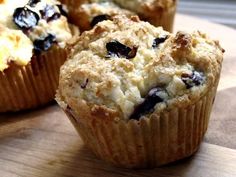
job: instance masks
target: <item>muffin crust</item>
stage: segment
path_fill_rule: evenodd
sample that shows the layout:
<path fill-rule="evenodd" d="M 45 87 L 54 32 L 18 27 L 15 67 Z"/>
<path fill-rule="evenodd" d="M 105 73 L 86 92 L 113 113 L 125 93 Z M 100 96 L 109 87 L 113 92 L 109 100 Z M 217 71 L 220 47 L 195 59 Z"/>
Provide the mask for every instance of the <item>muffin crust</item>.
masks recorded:
<path fill-rule="evenodd" d="M 162 89 L 164 94 L 158 95 L 163 100 L 156 104 L 154 109 L 155 113 L 170 109 L 174 107 L 185 107 L 193 103 L 205 94 L 207 90 L 216 84 L 223 57 L 223 51 L 218 42 L 210 39 L 204 34 L 200 32 L 196 32 L 189 34 L 181 31 L 174 35 L 153 26 L 146 22 L 142 22 L 135 16 L 129 19 L 124 16 L 117 16 L 111 21 L 105 21 L 98 24 L 93 30 L 83 33 L 76 43 L 69 59 L 62 67 L 61 70 L 57 99 L 59 103 L 63 107 L 69 106 L 82 117 L 91 118 L 96 114 L 98 119 L 100 118 L 128 120 L 137 107 L 145 102 L 150 91 L 154 88 L 158 88 Z M 133 58 L 128 59 L 119 53 L 108 51 L 108 44 L 113 44 L 118 42 L 120 46 L 124 45 L 126 50 L 136 47 L 137 50 Z M 148 116 L 152 113 L 143 116 Z"/>

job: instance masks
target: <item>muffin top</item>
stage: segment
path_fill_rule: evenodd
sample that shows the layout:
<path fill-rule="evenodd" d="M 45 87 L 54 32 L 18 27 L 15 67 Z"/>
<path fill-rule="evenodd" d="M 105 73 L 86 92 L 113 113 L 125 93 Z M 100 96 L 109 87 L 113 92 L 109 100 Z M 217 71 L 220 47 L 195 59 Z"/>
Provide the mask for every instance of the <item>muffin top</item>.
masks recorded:
<path fill-rule="evenodd" d="M 127 10 L 120 8 L 119 6 L 112 2 L 94 2 L 90 3 L 85 3 L 80 6 L 77 10 L 78 11 L 78 15 L 80 18 L 78 22 L 81 30 L 83 31 L 88 30 L 95 26 L 98 23 L 104 20 L 108 20 L 109 19 L 113 16 L 120 14 L 124 14 L 129 16 L 134 15 L 133 13 Z"/>
<path fill-rule="evenodd" d="M 10 0 L 2 0 L 0 3 L 0 10 L 2 13 L 0 19 L 0 25 L 8 29 L 1 30 L 1 33 L 4 31 L 8 31 L 8 33 L 12 33 L 7 36 L 4 34 L 0 34 L 0 41 L 2 44 L 5 40 L 7 45 L 4 47 L 9 51 L 11 51 L 13 45 L 17 44 L 17 49 L 26 52 L 24 49 L 20 49 L 20 47 L 27 48 L 28 52 L 27 54 L 21 53 L 21 56 L 16 57 L 14 53 L 16 51 L 9 52 L 11 53 L 0 54 L 3 58 L 1 58 L 0 65 L 4 66 L 0 71 L 2 71 L 9 66 L 3 63 L 10 63 L 11 61 L 17 64 L 28 64 L 24 61 L 30 61 L 33 54 L 38 54 L 49 49 L 53 44 L 57 44 L 61 47 L 65 47 L 66 41 L 72 37 L 71 32 L 68 25 L 67 18 L 63 15 L 65 14 L 60 3 L 54 0 L 22 0 L 18 1 Z M 13 38 L 8 36 L 16 36 L 20 39 L 17 41 Z M 30 38 L 31 43 L 26 39 L 24 38 Z M 29 42 L 20 42 L 27 40 Z M 32 47 L 28 47 L 29 43 Z M 19 42 L 22 45 L 18 45 Z M 29 49 L 31 48 L 31 52 Z"/>
<path fill-rule="evenodd" d="M 25 65 L 29 62 L 32 55 L 33 50 L 33 46 L 31 41 L 22 31 L 18 30 L 10 29 L 5 27 L 0 24 L 0 71 L 2 71 L 7 68 L 10 63 L 10 62 L 14 62 L 18 65 Z"/>
<path fill-rule="evenodd" d="M 210 39 L 204 34 L 200 32 L 189 34 L 185 32 L 179 32 L 176 34 L 171 34 L 163 30 L 161 27 L 157 28 L 146 22 L 142 22 L 135 16 L 129 19 L 124 16 L 116 16 L 112 21 L 108 20 L 97 24 L 93 30 L 83 33 L 78 40 L 75 45 L 69 59 L 61 68 L 59 86 L 57 97 L 58 102 L 66 109 L 67 106 L 78 112 L 82 118 L 84 113 L 96 116 L 101 119 L 108 118 L 116 120 L 120 119 L 125 120 L 134 119 L 138 120 L 142 117 L 148 117 L 154 112 L 156 113 L 176 107 L 185 107 L 197 100 L 206 93 L 209 88 L 214 86 L 218 81 L 223 55 L 223 51 L 218 42 Z"/>

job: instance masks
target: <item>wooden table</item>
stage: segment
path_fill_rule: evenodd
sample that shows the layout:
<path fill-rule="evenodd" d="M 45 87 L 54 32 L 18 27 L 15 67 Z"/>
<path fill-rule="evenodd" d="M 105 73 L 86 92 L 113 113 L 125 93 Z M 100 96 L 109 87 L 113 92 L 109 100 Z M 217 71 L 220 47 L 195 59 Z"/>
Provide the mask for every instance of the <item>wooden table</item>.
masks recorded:
<path fill-rule="evenodd" d="M 224 142 L 214 142 L 214 137 L 209 136 L 215 127 L 210 126 L 207 136 L 198 153 L 192 157 L 161 168 L 150 170 L 132 170 L 115 168 L 98 159 L 86 148 L 69 121 L 56 104 L 34 111 L 4 115 L 0 115 L 0 177 L 77 177 L 75 176 L 86 177 L 100 176 L 109 177 L 119 177 L 123 176 L 136 177 L 142 176 L 151 177 L 155 176 L 168 177 L 236 177 L 236 151 L 233 143 L 236 139 L 231 139 L 232 143 L 228 141 Z M 219 88 L 219 92 L 215 107 L 212 116 L 211 125 L 217 125 L 219 117 L 227 120 L 228 117 L 236 113 L 235 105 L 231 105 L 232 95 L 227 93 L 236 93 L 236 52 L 235 48 L 236 36 L 236 31 L 226 27 L 202 21 L 188 16 L 178 15 L 176 23 L 176 29 L 186 29 L 184 30 L 200 29 L 210 33 L 213 37 L 221 40 L 222 44 L 227 51 L 225 59 L 222 77 Z M 222 100 L 227 101 L 227 107 L 230 111 L 221 111 L 227 108 L 222 105 Z M 231 137 L 236 135 L 236 128 L 230 135 Z M 221 139 L 228 139 L 225 134 Z"/>

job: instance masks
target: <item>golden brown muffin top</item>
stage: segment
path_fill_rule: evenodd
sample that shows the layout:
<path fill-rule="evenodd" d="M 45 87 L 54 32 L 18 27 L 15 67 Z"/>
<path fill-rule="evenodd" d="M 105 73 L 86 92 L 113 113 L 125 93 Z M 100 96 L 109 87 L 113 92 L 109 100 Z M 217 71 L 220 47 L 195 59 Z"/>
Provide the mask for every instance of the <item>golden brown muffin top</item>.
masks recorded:
<path fill-rule="evenodd" d="M 83 115 L 85 112 L 89 114 L 95 114 L 99 117 L 109 117 L 117 120 L 118 118 L 123 120 L 138 119 L 143 116 L 149 116 L 153 111 L 157 113 L 175 106 L 180 107 L 184 107 L 192 103 L 205 94 L 210 87 L 214 86 L 218 79 L 223 57 L 223 51 L 218 42 L 210 39 L 204 34 L 200 32 L 189 34 L 185 32 L 179 32 L 176 34 L 171 34 L 153 26 L 148 23 L 140 21 L 136 16 L 129 19 L 124 16 L 116 16 L 112 21 L 108 20 L 100 23 L 92 30 L 83 33 L 74 46 L 70 58 L 61 68 L 59 87 L 57 98 L 58 101 L 65 109 L 66 105 Z"/>

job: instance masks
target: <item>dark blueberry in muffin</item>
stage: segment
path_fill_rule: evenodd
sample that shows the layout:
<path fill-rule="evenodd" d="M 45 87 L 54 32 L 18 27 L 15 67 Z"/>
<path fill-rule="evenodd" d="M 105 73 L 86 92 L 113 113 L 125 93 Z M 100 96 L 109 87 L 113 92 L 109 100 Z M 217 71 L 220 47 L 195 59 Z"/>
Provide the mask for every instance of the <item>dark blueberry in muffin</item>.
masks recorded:
<path fill-rule="evenodd" d="M 54 35 L 50 34 L 45 38 L 43 39 L 39 39 L 35 40 L 33 44 L 34 44 L 34 50 L 35 54 L 39 54 L 43 51 L 45 51 L 49 49 L 56 41 L 56 37 Z"/>
<path fill-rule="evenodd" d="M 195 86 L 198 86 L 203 84 L 205 80 L 203 73 L 196 71 L 194 71 L 191 75 L 187 74 L 182 74 L 181 78 L 182 80 L 185 84 L 187 89 L 189 89 Z"/>
<path fill-rule="evenodd" d="M 86 89 L 87 85 L 88 85 L 89 79 L 86 79 L 84 83 L 82 85 L 81 83 L 81 88 L 84 89 Z"/>
<path fill-rule="evenodd" d="M 39 2 L 41 1 L 39 0 L 29 0 L 28 4 L 26 4 L 30 6 L 33 7 Z"/>
<path fill-rule="evenodd" d="M 161 88 L 157 87 L 150 90 L 143 103 L 142 103 L 136 107 L 134 111 L 130 117 L 130 119 L 133 119 L 138 120 L 143 116 L 154 112 L 154 109 L 155 105 L 164 101 L 167 94 L 165 90 Z"/>
<path fill-rule="evenodd" d="M 26 7 L 23 7 L 15 9 L 13 16 L 13 20 L 14 22 L 19 28 L 23 30 L 27 30 L 37 25 L 40 18 L 38 14 L 37 13 L 32 11 Z"/>
<path fill-rule="evenodd" d="M 157 48 L 161 43 L 165 42 L 168 38 L 168 36 L 164 36 L 166 37 L 161 37 L 154 39 L 152 47 L 155 48 Z"/>
<path fill-rule="evenodd" d="M 58 5 L 57 6 L 61 14 L 62 15 L 66 17 L 68 17 L 68 10 L 67 10 L 65 5 L 60 4 Z"/>
<path fill-rule="evenodd" d="M 123 44 L 116 40 L 115 40 L 113 41 L 112 41 L 106 44 L 106 48 L 108 52 L 108 56 L 116 56 L 122 58 L 131 59 L 135 57 L 137 52 L 138 47 L 136 46 L 135 46 L 131 48 Z"/>
<path fill-rule="evenodd" d="M 40 10 L 41 15 L 43 19 L 44 19 L 48 22 L 53 21 L 51 20 L 55 20 L 59 18 L 60 18 L 61 14 L 57 12 L 54 6 L 50 5 L 46 5 L 46 7 L 42 10 Z"/>
<path fill-rule="evenodd" d="M 90 26 L 93 27 L 100 22 L 111 19 L 111 16 L 110 16 L 106 14 L 102 14 L 104 15 L 99 15 L 94 17 L 91 22 Z"/>

